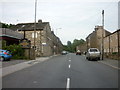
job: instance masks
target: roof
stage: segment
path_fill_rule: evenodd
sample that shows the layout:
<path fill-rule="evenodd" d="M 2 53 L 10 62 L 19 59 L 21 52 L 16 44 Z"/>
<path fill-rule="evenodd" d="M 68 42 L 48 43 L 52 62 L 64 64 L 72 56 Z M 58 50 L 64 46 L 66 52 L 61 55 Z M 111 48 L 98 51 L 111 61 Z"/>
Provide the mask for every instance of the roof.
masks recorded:
<path fill-rule="evenodd" d="M 4 28 L 0 28 L 0 33 L 1 31 L 0 36 L 4 37 L 2 36 L 7 37 L 19 39 L 21 39 L 25 36 L 23 34 L 16 32 L 10 29 Z"/>
<path fill-rule="evenodd" d="M 109 34 L 110 35 L 105 36 L 107 37 L 114 34 L 115 33 L 120 32 L 120 29 L 119 29 L 115 31 L 114 32 Z"/>
<path fill-rule="evenodd" d="M 10 30 L 11 29 L 15 31 L 17 30 L 18 31 L 31 31 L 32 30 L 33 32 L 34 28 L 34 24 L 36 23 L 19 23 L 19 24 L 11 26 Z M 50 23 L 48 22 L 39 22 L 37 23 L 36 24 L 36 30 L 43 30 L 46 25 Z"/>

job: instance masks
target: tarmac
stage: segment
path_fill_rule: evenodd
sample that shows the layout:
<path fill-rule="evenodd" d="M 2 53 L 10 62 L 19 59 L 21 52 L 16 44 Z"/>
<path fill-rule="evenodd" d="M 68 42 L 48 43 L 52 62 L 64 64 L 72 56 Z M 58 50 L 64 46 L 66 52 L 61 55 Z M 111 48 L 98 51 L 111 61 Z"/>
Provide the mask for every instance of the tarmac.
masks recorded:
<path fill-rule="evenodd" d="M 2 61 L 1 63 L 0 61 L 0 77 L 3 77 L 14 72 L 21 70 L 25 68 L 29 67 L 38 63 L 40 63 L 49 59 L 54 56 L 49 56 L 51 57 L 44 57 L 36 58 L 36 60 L 28 60 L 30 61 L 26 60 L 20 60 L 16 61 L 18 60 L 14 61 L 15 60 L 11 61 L 12 63 L 9 62 L 3 62 L 4 63 L 8 65 L 6 65 L 2 66 Z M 11 63 L 9 64 L 7 63 Z M 14 62 L 15 63 L 13 63 L 13 62 Z"/>
<path fill-rule="evenodd" d="M 49 59 L 54 56 L 49 56 L 51 57 L 44 57 L 36 58 L 36 60 L 29 60 L 31 61 L 23 60 L 24 61 L 20 60 L 15 62 L 14 61 L 10 64 L 6 64 L 7 62 L 4 63 L 7 65 L 3 65 L 3 68 L 2 65 L 1 61 L 0 63 L 0 70 L 1 74 L 0 72 L 0 78 L 12 73 L 23 69 L 29 67 L 38 63 L 40 63 Z M 104 58 L 104 60 L 101 60 L 97 62 L 102 63 L 116 69 L 120 70 L 119 65 L 119 60 L 116 60 Z M 57 56 L 56 54 L 55 56 Z"/>

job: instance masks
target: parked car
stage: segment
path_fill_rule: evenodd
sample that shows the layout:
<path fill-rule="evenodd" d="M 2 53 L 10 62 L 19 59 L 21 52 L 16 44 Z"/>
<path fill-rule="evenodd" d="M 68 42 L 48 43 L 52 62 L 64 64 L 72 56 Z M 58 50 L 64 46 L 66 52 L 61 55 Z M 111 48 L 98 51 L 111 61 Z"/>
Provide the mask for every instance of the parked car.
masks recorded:
<path fill-rule="evenodd" d="M 0 61 L 10 60 L 12 56 L 10 52 L 11 51 L 5 50 L 0 49 Z"/>
<path fill-rule="evenodd" d="M 86 59 L 91 60 L 95 59 L 96 61 L 96 59 L 99 60 L 100 60 L 100 51 L 96 48 L 92 48 L 88 49 L 88 50 L 86 54 Z"/>
<path fill-rule="evenodd" d="M 62 51 L 61 54 L 63 55 L 65 55 L 69 52 L 65 51 Z"/>
<path fill-rule="evenodd" d="M 81 54 L 80 50 L 77 50 L 76 55 L 81 55 Z"/>

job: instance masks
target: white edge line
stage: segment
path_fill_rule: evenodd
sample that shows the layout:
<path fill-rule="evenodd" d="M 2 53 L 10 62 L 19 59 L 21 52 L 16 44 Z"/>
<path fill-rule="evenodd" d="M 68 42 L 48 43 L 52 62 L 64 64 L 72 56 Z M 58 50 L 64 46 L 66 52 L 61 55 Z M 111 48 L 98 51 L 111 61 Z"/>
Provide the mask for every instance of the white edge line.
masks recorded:
<path fill-rule="evenodd" d="M 67 78 L 67 82 L 66 89 L 69 90 L 70 86 L 70 78 Z"/>
<path fill-rule="evenodd" d="M 69 65 L 69 69 L 71 66 L 72 65 Z"/>

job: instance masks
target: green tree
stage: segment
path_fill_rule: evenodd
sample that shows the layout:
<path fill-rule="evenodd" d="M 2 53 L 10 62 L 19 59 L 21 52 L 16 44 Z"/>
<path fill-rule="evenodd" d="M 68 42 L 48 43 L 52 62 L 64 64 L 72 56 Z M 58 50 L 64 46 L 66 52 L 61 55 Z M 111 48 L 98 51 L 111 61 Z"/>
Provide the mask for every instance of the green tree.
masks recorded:
<path fill-rule="evenodd" d="M 71 46 L 72 45 L 71 41 L 67 41 L 67 46 Z"/>
<path fill-rule="evenodd" d="M 71 52 L 76 52 L 76 46 L 80 45 L 86 42 L 84 41 L 86 40 L 80 39 L 81 40 L 75 39 L 74 39 L 72 44 L 70 40 L 69 42 L 68 40 L 67 45 L 64 46 L 64 50 Z"/>
<path fill-rule="evenodd" d="M 1 23 L 0 21 L 0 27 L 5 28 L 9 28 L 13 25 L 11 24 Z"/>

